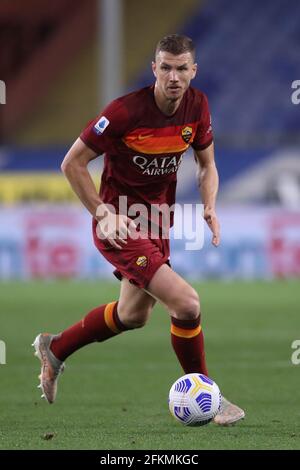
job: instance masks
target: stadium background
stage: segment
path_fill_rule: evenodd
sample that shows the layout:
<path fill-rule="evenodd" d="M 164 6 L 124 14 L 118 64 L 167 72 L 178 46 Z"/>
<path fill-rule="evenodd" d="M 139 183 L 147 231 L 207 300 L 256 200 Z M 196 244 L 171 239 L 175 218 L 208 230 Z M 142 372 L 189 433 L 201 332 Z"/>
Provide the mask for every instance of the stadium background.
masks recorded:
<path fill-rule="evenodd" d="M 0 79 L 6 84 L 6 103 L 0 105 L 0 285 L 1 320 L 0 339 L 6 343 L 7 364 L 0 367 L 4 385 L 1 389 L 8 432 L 0 441 L 0 447 L 44 448 L 46 444 L 51 447 L 88 448 L 156 448 L 197 448 L 198 440 L 187 431 L 188 440 L 184 441 L 177 428 L 171 440 L 143 440 L 116 435 L 115 441 L 90 441 L 82 429 L 83 437 L 67 435 L 57 413 L 52 415 L 38 404 L 34 424 L 28 416 L 27 438 L 22 433 L 18 409 L 20 397 L 16 383 L 23 389 L 28 403 L 33 402 L 31 386 L 17 361 L 24 361 L 29 377 L 36 372 L 26 347 L 40 328 L 59 330 L 78 319 L 91 307 L 117 296 L 118 284 L 113 280 L 112 269 L 92 245 L 89 215 L 78 202 L 60 171 L 60 164 L 66 151 L 86 124 L 111 98 L 153 82 L 150 65 L 155 44 L 165 34 L 182 31 L 196 41 L 199 72 L 193 84 L 208 95 L 212 116 L 220 183 L 218 207 L 222 230 L 222 244 L 217 250 L 211 246 L 207 231 L 203 250 L 186 252 L 180 240 L 172 241 L 172 266 L 197 286 L 204 304 L 209 356 L 213 372 L 236 399 L 256 416 L 257 406 L 264 417 L 268 383 L 280 392 L 269 408 L 271 415 L 281 403 L 288 402 L 292 419 L 286 423 L 284 441 L 275 421 L 268 434 L 260 428 L 263 441 L 254 440 L 258 428 L 243 428 L 241 442 L 223 434 L 216 443 L 214 431 L 210 429 L 202 446 L 233 448 L 243 447 L 296 448 L 300 442 L 293 390 L 299 371 L 291 362 L 292 343 L 299 335 L 300 216 L 300 105 L 292 102 L 293 82 L 299 79 L 300 33 L 299 26 L 300 4 L 295 0 L 238 1 L 158 0 L 147 1 L 125 0 L 107 2 L 121 8 L 121 20 L 119 24 L 120 68 L 110 79 L 115 88 L 107 88 L 107 44 L 102 41 L 106 22 L 105 1 L 64 0 L 48 2 L 27 0 L 25 9 L 21 0 L 2 0 L 0 4 Z M 141 356 L 147 372 L 154 373 L 153 380 L 143 378 L 150 387 L 146 400 L 153 412 L 158 413 L 161 427 L 168 421 L 162 396 L 180 373 L 167 345 L 168 322 L 161 309 L 147 330 L 137 333 L 136 350 L 148 340 Z M 177 202 L 198 202 L 193 157 L 187 153 L 179 173 Z M 94 347 L 71 360 L 80 371 L 88 370 L 88 364 L 98 365 L 98 351 Z M 102 345 L 109 363 L 125 348 L 133 348 L 125 336 L 111 346 Z M 43 412 L 61 439 L 47 444 L 39 438 L 43 433 Z M 95 384 L 90 374 L 81 390 L 87 402 L 97 407 Z M 64 393 L 73 404 L 78 398 L 75 386 L 81 387 L 79 379 L 70 374 Z M 127 370 L 116 368 L 107 383 L 116 384 L 119 372 L 127 377 L 140 367 L 132 358 Z M 157 342 L 167 365 L 159 376 L 152 352 Z M 89 167 L 98 185 L 102 162 L 100 157 Z M 155 381 L 165 385 L 160 397 L 150 403 Z M 61 392 L 65 419 L 75 419 Z M 254 377 L 261 385 L 249 393 Z M 154 430 L 149 414 L 145 422 Z M 101 409 L 111 426 L 110 415 Z M 133 412 L 132 427 L 138 417 Z M 122 404 L 127 391 L 122 389 Z M 161 409 L 153 411 L 161 400 Z M 116 402 L 111 398 L 112 409 Z"/>

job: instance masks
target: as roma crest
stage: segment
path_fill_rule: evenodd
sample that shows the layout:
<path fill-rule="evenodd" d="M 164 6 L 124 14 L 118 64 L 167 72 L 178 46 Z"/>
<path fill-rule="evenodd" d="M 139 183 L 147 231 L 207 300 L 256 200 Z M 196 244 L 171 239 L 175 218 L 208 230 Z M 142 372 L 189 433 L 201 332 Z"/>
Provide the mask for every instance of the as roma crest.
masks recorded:
<path fill-rule="evenodd" d="M 186 127 L 182 129 L 181 133 L 182 139 L 185 141 L 183 142 L 189 143 L 190 140 L 192 136 L 192 131 L 193 131 L 192 127 L 186 126 Z"/>
<path fill-rule="evenodd" d="M 146 256 L 139 256 L 136 261 L 136 263 L 138 266 L 145 267 L 147 266 L 147 263 L 148 261 Z"/>

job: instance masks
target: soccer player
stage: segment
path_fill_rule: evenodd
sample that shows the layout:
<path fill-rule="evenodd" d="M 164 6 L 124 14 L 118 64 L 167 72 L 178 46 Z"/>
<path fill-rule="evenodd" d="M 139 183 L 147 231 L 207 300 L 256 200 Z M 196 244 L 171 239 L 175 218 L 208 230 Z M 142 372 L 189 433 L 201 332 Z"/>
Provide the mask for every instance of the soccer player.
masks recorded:
<path fill-rule="evenodd" d="M 62 170 L 79 198 L 92 215 L 94 243 L 100 252 L 116 269 L 114 273 L 121 283 L 119 300 L 95 308 L 80 321 L 57 335 L 43 333 L 38 335 L 34 343 L 36 354 L 41 360 L 40 387 L 47 402 L 53 403 L 56 396 L 58 378 L 64 367 L 64 360 L 80 348 L 95 341 L 101 342 L 128 330 L 144 326 L 157 300 L 161 302 L 170 314 L 172 346 L 185 373 L 198 372 L 209 376 L 205 359 L 203 332 L 200 321 L 200 306 L 198 294 L 187 282 L 169 266 L 169 239 L 163 236 L 152 236 L 145 227 L 137 238 L 138 230 L 132 218 L 119 207 L 120 196 L 126 196 L 128 207 L 138 203 L 150 210 L 154 204 L 172 206 L 175 200 L 176 174 L 184 152 L 192 146 L 198 167 L 198 181 L 204 206 L 204 218 L 212 233 L 212 243 L 217 247 L 220 241 L 219 223 L 215 211 L 216 198 L 218 187 L 218 175 L 214 160 L 213 137 L 207 98 L 202 92 L 189 86 L 196 73 L 195 48 L 191 38 L 176 34 L 165 37 L 158 43 L 152 68 L 156 80 L 154 84 L 114 100 L 85 129 L 67 153 L 62 164 Z M 220 410 L 214 420 L 216 424 L 225 425 L 232 424 L 245 417 L 244 411 L 223 397 Z M 104 167 L 99 195 L 87 169 L 88 163 L 100 154 L 105 154 Z M 155 222 L 158 229 L 161 225 L 159 217 Z"/>

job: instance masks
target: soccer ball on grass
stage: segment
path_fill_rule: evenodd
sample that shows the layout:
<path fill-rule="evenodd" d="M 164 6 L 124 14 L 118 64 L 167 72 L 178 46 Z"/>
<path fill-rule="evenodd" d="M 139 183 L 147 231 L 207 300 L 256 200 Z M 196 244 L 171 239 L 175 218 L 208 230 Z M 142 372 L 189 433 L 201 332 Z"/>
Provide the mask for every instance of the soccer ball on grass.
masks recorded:
<path fill-rule="evenodd" d="M 172 386 L 169 393 L 169 408 L 172 415 L 180 422 L 185 425 L 194 426 L 201 426 L 209 423 L 216 415 L 220 409 L 221 399 L 221 394 L 218 386 L 213 380 L 202 374 L 196 373 L 190 373 L 179 378 Z"/>

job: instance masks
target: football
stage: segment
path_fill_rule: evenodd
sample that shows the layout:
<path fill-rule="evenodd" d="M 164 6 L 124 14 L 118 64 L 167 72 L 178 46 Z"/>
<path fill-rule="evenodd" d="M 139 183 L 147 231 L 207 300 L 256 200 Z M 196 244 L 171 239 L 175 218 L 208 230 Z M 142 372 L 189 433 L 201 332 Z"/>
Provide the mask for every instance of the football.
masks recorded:
<path fill-rule="evenodd" d="M 221 403 L 221 394 L 218 385 L 210 378 L 202 374 L 196 373 L 191 373 L 183 376 L 176 380 L 172 386 L 169 393 L 169 409 L 174 418 L 185 425 L 192 426 L 201 426 L 209 423 L 217 414 Z"/>

